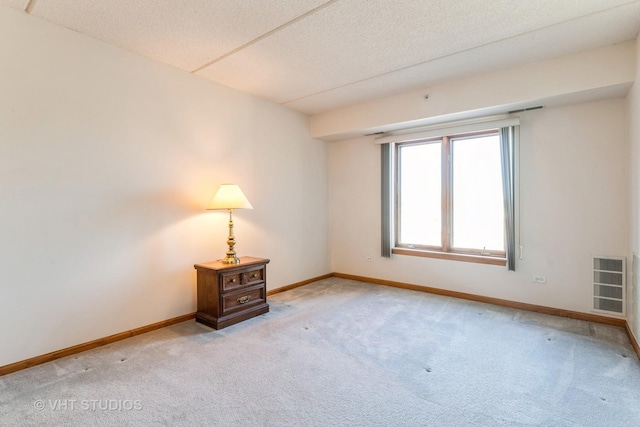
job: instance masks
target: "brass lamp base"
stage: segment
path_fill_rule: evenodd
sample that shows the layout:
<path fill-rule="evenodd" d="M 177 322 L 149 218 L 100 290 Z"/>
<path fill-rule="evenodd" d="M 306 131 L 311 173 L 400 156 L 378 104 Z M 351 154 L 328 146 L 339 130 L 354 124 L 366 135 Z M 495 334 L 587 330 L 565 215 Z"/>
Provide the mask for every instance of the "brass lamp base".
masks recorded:
<path fill-rule="evenodd" d="M 238 258 L 234 249 L 235 243 L 235 239 L 233 231 L 233 219 L 232 215 L 233 213 L 233 209 L 228 209 L 229 215 L 229 234 L 227 239 L 228 249 L 226 253 L 226 257 L 220 260 L 224 264 L 239 264 L 240 262 L 239 258 Z"/>
<path fill-rule="evenodd" d="M 227 256 L 219 261 L 223 263 L 224 264 L 238 264 L 240 263 L 240 259 L 235 254 L 231 255 L 227 254 Z"/>

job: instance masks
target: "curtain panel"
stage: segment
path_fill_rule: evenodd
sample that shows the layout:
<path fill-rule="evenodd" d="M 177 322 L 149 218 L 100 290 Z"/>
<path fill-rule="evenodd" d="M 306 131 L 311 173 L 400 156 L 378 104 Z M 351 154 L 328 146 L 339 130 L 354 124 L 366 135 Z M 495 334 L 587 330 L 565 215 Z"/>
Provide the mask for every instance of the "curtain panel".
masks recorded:
<path fill-rule="evenodd" d="M 502 172 L 503 193 L 504 205 L 505 229 L 505 248 L 507 260 L 507 267 L 509 271 L 515 271 L 515 238 L 516 236 L 515 223 L 515 141 L 516 127 L 512 126 L 500 129 L 500 137 Z"/>
<path fill-rule="evenodd" d="M 392 186 L 394 181 L 392 175 L 392 144 L 381 144 L 381 216 L 382 220 L 381 229 L 381 256 L 390 258 L 393 243 L 392 238 L 393 233 L 392 230 L 393 225 L 392 206 Z"/>

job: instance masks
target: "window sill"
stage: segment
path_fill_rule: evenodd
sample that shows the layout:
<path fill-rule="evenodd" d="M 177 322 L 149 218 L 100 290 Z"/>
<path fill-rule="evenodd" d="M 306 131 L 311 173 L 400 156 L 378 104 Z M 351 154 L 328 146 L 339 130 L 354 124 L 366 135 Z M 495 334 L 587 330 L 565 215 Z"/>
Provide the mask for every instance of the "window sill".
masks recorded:
<path fill-rule="evenodd" d="M 392 248 L 392 254 L 415 256 L 451 260 L 503 266 L 506 266 L 506 258 L 491 256 L 474 255 L 466 254 L 444 252 L 424 250 L 401 248 Z"/>

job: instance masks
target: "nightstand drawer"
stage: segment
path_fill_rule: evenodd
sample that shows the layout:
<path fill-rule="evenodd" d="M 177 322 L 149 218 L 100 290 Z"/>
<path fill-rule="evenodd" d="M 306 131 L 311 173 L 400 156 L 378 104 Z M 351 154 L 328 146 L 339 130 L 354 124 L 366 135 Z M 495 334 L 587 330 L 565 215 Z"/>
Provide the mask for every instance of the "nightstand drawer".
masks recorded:
<path fill-rule="evenodd" d="M 225 291 L 232 290 L 239 287 L 244 285 L 242 278 L 243 274 L 239 273 L 224 274 L 224 272 L 221 276 L 222 286 L 222 290 Z"/>
<path fill-rule="evenodd" d="M 222 295 L 222 314 L 225 314 L 231 311 L 244 309 L 252 305 L 265 303 L 266 299 L 265 285 L 258 285 L 260 286 L 251 287 L 237 291 Z"/>
<path fill-rule="evenodd" d="M 243 273 L 243 283 L 249 285 L 256 284 L 264 281 L 264 268 L 256 268 L 258 269 L 251 270 L 245 273 Z"/>

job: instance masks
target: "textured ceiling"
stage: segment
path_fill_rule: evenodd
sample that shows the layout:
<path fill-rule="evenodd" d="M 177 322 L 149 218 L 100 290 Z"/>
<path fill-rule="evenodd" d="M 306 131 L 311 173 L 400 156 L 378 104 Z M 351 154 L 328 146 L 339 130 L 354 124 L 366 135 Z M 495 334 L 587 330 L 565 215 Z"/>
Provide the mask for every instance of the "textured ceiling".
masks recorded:
<path fill-rule="evenodd" d="M 0 2 L 30 14 L 217 82 L 311 114 L 474 75 L 634 39 L 640 28 L 640 0 L 249 0 L 0 0 Z"/>

